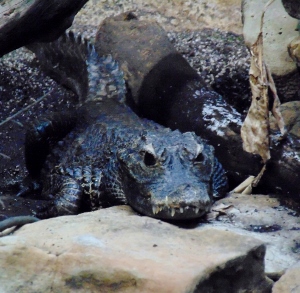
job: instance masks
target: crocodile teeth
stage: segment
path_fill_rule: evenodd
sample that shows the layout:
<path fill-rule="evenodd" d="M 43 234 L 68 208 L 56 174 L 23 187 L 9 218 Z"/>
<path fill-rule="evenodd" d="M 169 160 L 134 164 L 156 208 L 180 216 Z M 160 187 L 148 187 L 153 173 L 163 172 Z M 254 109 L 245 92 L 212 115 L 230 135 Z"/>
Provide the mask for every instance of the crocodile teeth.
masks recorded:
<path fill-rule="evenodd" d="M 163 210 L 163 206 L 160 206 L 152 205 L 152 211 L 154 215 L 158 213 Z"/>
<path fill-rule="evenodd" d="M 199 209 L 200 210 L 197 206 L 195 209 L 195 212 L 196 214 L 199 213 Z"/>
<path fill-rule="evenodd" d="M 156 213 L 156 208 L 153 204 L 152 206 L 152 211 L 155 216 Z"/>
<path fill-rule="evenodd" d="M 172 208 L 171 211 L 171 216 L 173 217 L 175 214 L 175 208 Z"/>
<path fill-rule="evenodd" d="M 168 208 L 169 205 L 168 204 L 168 196 L 166 196 L 165 199 L 165 204 Z"/>
<path fill-rule="evenodd" d="M 183 213 L 184 209 L 183 211 L 183 207 L 180 207 L 180 213 Z"/>

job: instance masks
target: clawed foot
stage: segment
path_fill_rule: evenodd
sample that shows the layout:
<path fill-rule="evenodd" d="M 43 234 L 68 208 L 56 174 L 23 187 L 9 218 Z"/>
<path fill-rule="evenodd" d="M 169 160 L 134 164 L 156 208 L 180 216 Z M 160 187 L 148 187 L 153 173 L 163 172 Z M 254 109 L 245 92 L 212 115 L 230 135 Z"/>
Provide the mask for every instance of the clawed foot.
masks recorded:
<path fill-rule="evenodd" d="M 26 197 L 33 194 L 34 193 L 39 192 L 41 191 L 41 187 L 40 183 L 39 183 L 35 180 L 29 179 L 31 178 L 26 178 L 24 181 L 20 191 L 18 192 L 16 196 L 21 197 Z"/>
<path fill-rule="evenodd" d="M 39 219 L 44 219 L 51 218 L 57 216 L 57 210 L 54 201 L 45 201 L 42 205 L 37 207 L 36 211 L 34 212 L 36 217 L 41 218 Z"/>

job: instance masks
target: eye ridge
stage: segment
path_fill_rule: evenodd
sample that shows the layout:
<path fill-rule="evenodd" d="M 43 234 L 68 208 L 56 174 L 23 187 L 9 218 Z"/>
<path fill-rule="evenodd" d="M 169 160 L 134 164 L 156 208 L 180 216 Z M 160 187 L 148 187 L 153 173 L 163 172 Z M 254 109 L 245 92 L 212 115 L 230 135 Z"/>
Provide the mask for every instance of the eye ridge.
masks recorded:
<path fill-rule="evenodd" d="M 149 167 L 152 166 L 154 166 L 155 165 L 157 161 L 155 156 L 151 153 L 149 152 L 145 152 L 144 155 L 144 159 L 143 157 L 144 163 L 145 165 Z"/>

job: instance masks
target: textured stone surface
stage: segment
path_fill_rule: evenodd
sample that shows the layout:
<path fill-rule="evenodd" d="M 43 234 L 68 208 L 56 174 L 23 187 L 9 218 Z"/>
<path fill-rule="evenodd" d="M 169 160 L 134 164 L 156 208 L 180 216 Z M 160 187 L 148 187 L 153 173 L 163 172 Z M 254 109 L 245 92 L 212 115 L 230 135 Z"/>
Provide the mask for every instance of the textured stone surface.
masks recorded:
<path fill-rule="evenodd" d="M 300 262 L 299 262 L 292 268 L 288 269 L 284 275 L 275 283 L 273 289 L 272 288 L 272 293 L 295 293 L 300 292 L 300 278 L 299 280 L 300 272 Z"/>
<path fill-rule="evenodd" d="M 13 234 L 0 239 L 0 291 L 8 293 L 13 292 L 155 292 L 235 292 L 242 289 L 250 291 L 269 292 L 271 283 L 264 277 L 264 258 L 265 248 L 261 242 L 250 237 L 240 236 L 227 231 L 218 231 L 209 227 L 200 231 L 182 229 L 164 222 L 134 214 L 129 207 L 121 206 L 75 216 L 62 217 L 43 221 L 25 226 Z"/>
<path fill-rule="evenodd" d="M 291 101 L 293 102 L 288 102 L 281 105 L 281 109 L 282 115 L 286 125 L 286 127 L 290 133 L 291 133 L 297 137 L 300 138 L 300 101 Z M 272 115 L 270 123 L 270 127 L 273 129 L 277 129 L 277 124 L 276 126 L 275 120 Z"/>
<path fill-rule="evenodd" d="M 296 64 L 289 55 L 288 50 L 288 45 L 300 35 L 297 29 L 298 20 L 288 15 L 283 6 L 281 0 L 275 0 L 267 9 L 264 17 L 263 34 L 264 50 L 263 52 L 265 61 L 271 71 L 276 85 L 279 98 L 283 102 L 300 99 L 299 90 L 299 74 L 296 69 Z M 243 20 L 244 24 L 243 31 L 246 45 L 249 47 L 256 41 L 260 27 L 260 19 L 266 3 L 269 2 L 266 0 L 262 1 L 256 0 L 242 0 Z"/>
<path fill-rule="evenodd" d="M 285 75 L 295 70 L 296 66 L 289 56 L 287 50 L 287 46 L 293 39 L 299 35 L 299 33 L 296 29 L 298 24 L 298 20 L 291 17 L 288 14 L 285 10 L 280 0 L 275 0 L 267 9 L 264 19 L 263 33 L 264 37 L 263 39 L 264 43 L 264 57 L 266 62 L 270 68 L 271 72 L 276 75 Z M 249 47 L 255 42 L 259 32 L 260 26 L 260 20 L 264 7 L 268 0 L 243 0 L 243 19 L 244 23 L 243 32 L 246 45 Z"/>
<path fill-rule="evenodd" d="M 300 236 L 299 232 L 300 228 L 299 218 L 297 213 L 281 205 L 278 199 L 265 195 L 254 195 L 232 194 L 229 197 L 222 199 L 215 203 L 212 209 L 212 213 L 208 215 L 208 219 L 213 228 L 224 230 L 228 230 L 241 235 L 250 236 L 264 242 L 267 248 L 266 252 L 265 263 L 267 273 L 278 273 L 284 271 L 293 265 L 300 261 Z M 196 229 L 203 229 L 202 225 Z"/>

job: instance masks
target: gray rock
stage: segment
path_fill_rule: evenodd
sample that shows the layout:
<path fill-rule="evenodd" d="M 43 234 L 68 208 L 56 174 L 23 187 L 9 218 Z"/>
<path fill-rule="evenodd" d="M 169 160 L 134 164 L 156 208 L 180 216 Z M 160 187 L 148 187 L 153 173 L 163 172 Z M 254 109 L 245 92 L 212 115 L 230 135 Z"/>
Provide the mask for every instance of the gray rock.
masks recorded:
<path fill-rule="evenodd" d="M 293 293 L 300 292 L 300 283 L 299 279 L 300 273 L 300 262 L 294 266 L 286 271 L 286 273 L 275 283 L 273 288 L 272 291 L 274 293 Z"/>
<path fill-rule="evenodd" d="M 128 206 L 120 206 L 74 216 L 66 216 L 43 221 L 24 226 L 13 234 L 0 239 L 0 291 L 8 293 L 13 292 L 155 292 L 260 292 L 270 292 L 272 282 L 264 276 L 264 261 L 265 247 L 261 242 L 250 237 L 240 236 L 228 231 L 219 231 L 208 227 L 202 231 L 186 230 L 151 218 L 138 216 Z"/>
<path fill-rule="evenodd" d="M 300 35 L 297 29 L 298 24 L 298 20 L 288 15 L 283 6 L 281 0 L 275 0 L 267 9 L 264 18 L 263 32 L 264 52 L 264 58 L 273 75 L 281 102 L 285 102 L 297 99 L 299 100 L 299 75 L 296 64 L 289 56 L 287 48 L 291 41 Z M 266 0 L 262 1 L 256 0 L 242 0 L 243 21 L 244 25 L 243 29 L 243 33 L 247 47 L 250 48 L 252 44 L 256 41 L 260 27 L 260 19 L 266 3 L 269 2 Z"/>
<path fill-rule="evenodd" d="M 267 249 L 265 259 L 265 269 L 268 274 L 279 274 L 294 265 L 300 261 L 299 247 L 300 239 L 299 231 L 300 227 L 299 219 L 297 213 L 281 205 L 278 199 L 265 195 L 254 195 L 232 194 L 230 196 L 220 200 L 213 205 L 211 214 L 206 217 L 212 228 L 230 231 L 241 235 L 250 236 L 265 243 Z M 203 229 L 203 224 L 196 229 Z"/>
<path fill-rule="evenodd" d="M 280 107 L 281 111 L 287 130 L 292 134 L 299 138 L 300 138 L 300 101 L 290 101 L 292 102 L 283 103 Z M 278 129 L 277 125 L 273 116 L 272 115 L 270 122 L 270 127 L 273 129 Z"/>

